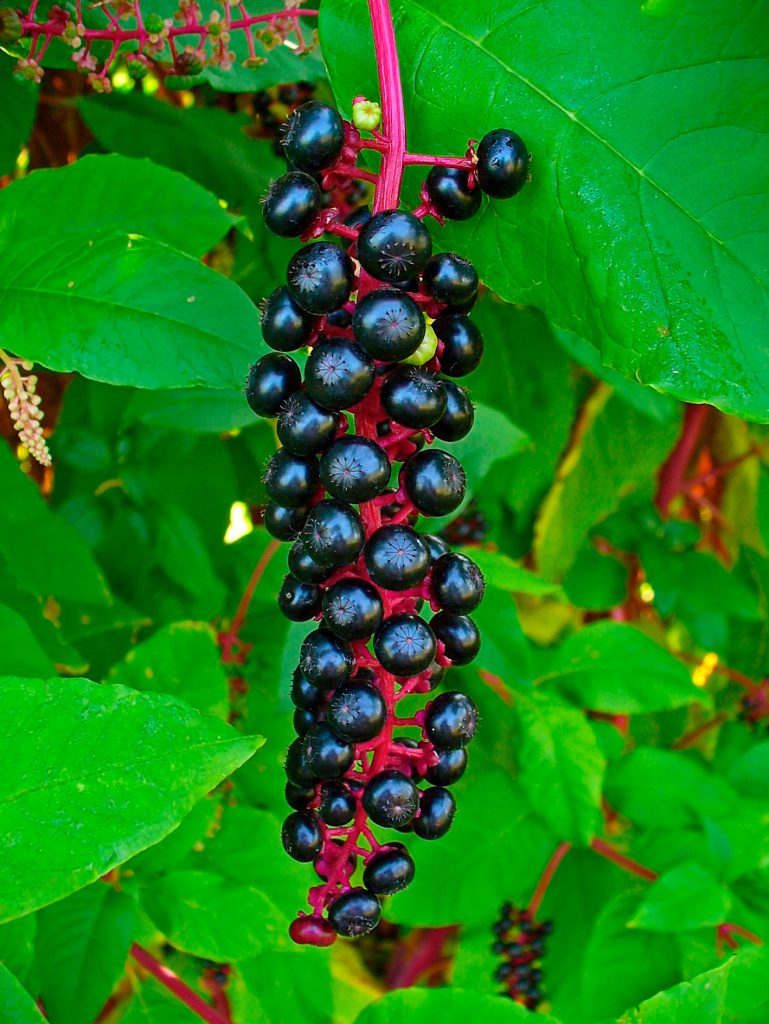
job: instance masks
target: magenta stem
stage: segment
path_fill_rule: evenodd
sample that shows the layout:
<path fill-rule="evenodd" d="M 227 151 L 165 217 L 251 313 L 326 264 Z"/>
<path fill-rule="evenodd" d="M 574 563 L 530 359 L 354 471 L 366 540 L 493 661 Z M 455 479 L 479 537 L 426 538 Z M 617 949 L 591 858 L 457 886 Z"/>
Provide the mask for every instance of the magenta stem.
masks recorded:
<path fill-rule="evenodd" d="M 475 165 L 473 160 L 468 157 L 453 157 L 437 156 L 422 154 L 405 153 L 403 159 L 404 165 L 416 165 L 450 167 L 466 170 L 474 170 Z"/>
<path fill-rule="evenodd" d="M 207 1003 L 183 982 L 174 972 L 157 960 L 146 950 L 134 942 L 130 949 L 131 956 L 177 998 L 187 1006 L 202 1020 L 209 1024 L 228 1024 L 227 1020 Z"/>

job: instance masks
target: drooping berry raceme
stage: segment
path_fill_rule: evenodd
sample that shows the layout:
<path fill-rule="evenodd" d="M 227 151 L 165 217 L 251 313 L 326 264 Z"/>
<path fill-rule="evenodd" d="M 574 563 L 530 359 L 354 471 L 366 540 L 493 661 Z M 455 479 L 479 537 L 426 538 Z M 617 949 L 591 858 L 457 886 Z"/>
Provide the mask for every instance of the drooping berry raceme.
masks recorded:
<path fill-rule="evenodd" d="M 502 959 L 494 973 L 494 979 L 504 985 L 501 993 L 530 1010 L 536 1010 L 543 1001 L 542 982 L 542 960 L 544 956 L 546 939 L 552 933 L 552 921 L 537 923 L 527 910 L 518 910 L 510 903 L 504 903 L 500 911 L 500 917 L 494 925 L 495 939 L 491 947 L 491 952 Z"/>
<path fill-rule="evenodd" d="M 453 253 L 436 253 L 424 217 L 466 219 L 482 206 L 482 191 L 504 190 L 505 175 L 520 173 L 516 162 L 496 163 L 501 142 L 490 148 L 483 185 L 468 158 L 432 169 L 424 191 L 432 203 L 411 213 L 381 202 L 382 171 L 372 214 L 350 217 L 321 207 L 318 191 L 355 179 L 357 157 L 366 144 L 359 131 L 324 104 L 314 101 L 298 108 L 287 125 L 284 147 L 292 169 L 272 186 L 264 205 L 265 222 L 272 231 L 309 242 L 290 259 L 286 279 L 264 303 L 263 338 L 274 351 L 252 367 L 246 393 L 256 413 L 275 417 L 281 447 L 266 467 L 265 485 L 270 497 L 264 523 L 272 535 L 292 542 L 278 604 L 291 621 L 318 621 L 303 643 L 291 687 L 296 735 L 286 757 L 288 815 L 282 834 L 287 854 L 313 864 L 319 881 L 309 890 L 310 913 L 301 913 L 289 930 L 296 942 L 327 946 L 337 936 L 362 936 L 378 924 L 382 900 L 406 888 L 416 876 L 413 855 L 391 832 L 409 832 L 422 841 L 436 841 L 449 831 L 457 808 L 449 787 L 463 777 L 477 723 L 476 707 L 467 695 L 451 690 L 435 693 L 448 666 L 469 664 L 478 653 L 481 638 L 471 616 L 484 596 L 481 569 L 437 537 L 418 531 L 419 519 L 456 512 L 466 497 L 463 466 L 445 447 L 469 433 L 475 413 L 467 391 L 456 381 L 478 366 L 483 350 L 482 334 L 467 315 L 477 296 L 479 277 L 471 262 Z M 411 694 L 431 694 L 423 710 L 400 715 L 399 701 Z M 291 352 L 309 347 L 303 377 Z M 371 148 L 382 150 L 382 138 L 374 126 Z M 338 241 L 317 240 L 323 233 L 340 236 Z"/>

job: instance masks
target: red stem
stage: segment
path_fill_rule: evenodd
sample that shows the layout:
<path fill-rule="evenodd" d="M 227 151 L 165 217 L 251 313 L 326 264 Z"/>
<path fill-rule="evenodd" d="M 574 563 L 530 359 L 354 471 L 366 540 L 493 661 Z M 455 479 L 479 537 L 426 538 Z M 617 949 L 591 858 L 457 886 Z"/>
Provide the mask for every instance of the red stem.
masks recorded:
<path fill-rule="evenodd" d="M 396 953 L 388 971 L 386 982 L 387 988 L 392 990 L 411 987 L 440 960 L 445 943 L 458 931 L 456 926 L 420 929 L 403 944 Z"/>
<path fill-rule="evenodd" d="M 232 622 L 229 632 L 231 636 L 237 637 L 244 622 L 252 599 L 256 589 L 269 563 L 281 546 L 279 540 L 272 540 L 265 549 L 255 567 Z"/>
<path fill-rule="evenodd" d="M 416 165 L 449 167 L 467 170 L 474 170 L 475 165 L 473 160 L 468 157 L 450 157 L 419 154 L 405 153 L 403 160 L 404 165 Z"/>
<path fill-rule="evenodd" d="M 711 407 L 707 405 L 697 405 L 687 404 L 685 412 L 682 433 L 675 447 L 660 472 L 655 502 L 658 510 L 662 516 L 666 515 L 671 501 L 680 492 L 686 481 L 684 475 L 693 455 L 699 438 L 700 432 L 710 413 Z"/>
<path fill-rule="evenodd" d="M 591 843 L 591 847 L 595 852 L 629 872 L 650 882 L 657 881 L 659 877 L 657 873 L 620 853 L 601 839 L 596 838 Z"/>
<path fill-rule="evenodd" d="M 134 942 L 130 949 L 130 955 L 150 973 L 178 999 L 186 1005 L 202 1020 L 209 1024 L 228 1024 L 225 1018 L 210 1006 L 181 980 L 174 972 L 157 960 L 146 950 Z"/>
<path fill-rule="evenodd" d="M 545 868 L 528 905 L 528 911 L 532 919 L 535 918 L 547 890 L 560 864 L 571 847 L 569 842 L 564 841 L 557 847 Z"/>

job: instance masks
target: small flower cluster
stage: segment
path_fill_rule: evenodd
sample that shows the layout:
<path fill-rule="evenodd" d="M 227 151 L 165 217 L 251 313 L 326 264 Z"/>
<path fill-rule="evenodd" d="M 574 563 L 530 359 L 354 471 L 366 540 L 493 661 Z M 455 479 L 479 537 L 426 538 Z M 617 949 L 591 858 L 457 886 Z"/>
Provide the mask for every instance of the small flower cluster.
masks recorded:
<path fill-rule="evenodd" d="M 536 1010 L 544 1000 L 541 984 L 543 974 L 541 964 L 544 953 L 545 940 L 552 930 L 552 921 L 536 923 L 528 910 L 516 910 L 510 902 L 501 906 L 500 919 L 494 924 L 494 931 L 497 937 L 492 946 L 492 952 L 504 958 L 493 975 L 496 980 L 504 984 L 503 994 L 530 1010 Z"/>
<path fill-rule="evenodd" d="M 75 0 L 75 15 L 55 4 L 48 10 L 43 20 L 36 20 L 37 0 L 33 0 L 27 12 L 6 8 L 0 9 L 0 46 L 15 46 L 29 40 L 29 51 L 17 63 L 17 75 L 34 82 L 42 80 L 45 54 L 53 39 L 59 39 L 73 49 L 72 61 L 97 92 L 109 92 L 111 88 L 110 69 L 121 58 L 130 77 L 141 80 L 151 69 L 164 76 L 173 75 L 192 79 L 210 65 L 229 70 L 237 57 L 230 46 L 233 33 L 243 32 L 249 52 L 243 66 L 255 68 L 267 62 L 266 53 L 280 45 L 289 45 L 296 56 L 309 53 L 315 42 L 315 32 L 308 41 L 301 19 L 317 17 L 317 10 L 299 7 L 299 0 L 286 0 L 283 10 L 265 14 L 250 15 L 244 2 L 233 3 L 225 0 L 222 11 L 215 11 L 205 19 L 197 0 L 181 0 L 173 18 L 164 18 L 156 13 L 142 11 L 139 0 L 108 0 L 91 4 L 87 12 L 83 11 L 82 0 Z M 98 26 L 94 25 L 94 8 L 102 13 Z M 98 54 L 98 47 L 104 47 L 104 60 Z"/>
<path fill-rule="evenodd" d="M 44 466 L 51 466 L 51 458 L 42 428 L 43 411 L 40 407 L 41 399 L 35 392 L 38 378 L 34 375 L 22 376 L 19 367 L 28 372 L 32 369 L 32 364 L 13 359 L 0 350 L 0 381 L 14 427 L 18 433 L 20 441 L 34 459 Z"/>

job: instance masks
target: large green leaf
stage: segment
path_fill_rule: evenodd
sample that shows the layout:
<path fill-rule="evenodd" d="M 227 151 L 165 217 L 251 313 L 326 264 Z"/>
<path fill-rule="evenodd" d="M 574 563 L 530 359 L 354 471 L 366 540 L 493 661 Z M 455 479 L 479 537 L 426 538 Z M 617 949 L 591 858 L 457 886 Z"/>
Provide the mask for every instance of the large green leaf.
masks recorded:
<path fill-rule="evenodd" d="M 696 702 L 707 703 L 707 694 L 693 685 L 690 674 L 681 662 L 646 635 L 628 625 L 606 620 L 582 628 L 568 639 L 558 651 L 547 674 L 538 681 L 556 687 L 570 700 L 582 707 L 613 714 L 645 713 L 683 706 Z"/>
<path fill-rule="evenodd" d="M 43 650 L 24 618 L 13 609 L 4 605 L 0 605 L 0 671 L 5 674 L 37 676 L 54 674 L 55 668 L 51 660 Z"/>
<path fill-rule="evenodd" d="M 96 1019 L 123 971 L 136 924 L 136 906 L 131 898 L 109 886 L 98 882 L 39 912 L 36 945 L 36 956 L 41 995 L 48 1019 L 54 1024 L 89 1024 Z"/>
<path fill-rule="evenodd" d="M 708 871 L 695 862 L 687 862 L 679 865 L 662 875 L 649 889 L 629 925 L 651 931 L 673 932 L 720 924 L 725 921 L 731 905 L 729 894 Z"/>
<path fill-rule="evenodd" d="M 0 1004 L 6 1020 L 15 1024 L 44 1024 L 45 1019 L 36 1007 L 32 998 L 17 979 L 4 965 L 0 963 Z"/>
<path fill-rule="evenodd" d="M 421 1024 L 429 1020 L 438 1020 L 443 1024 L 464 1024 L 469 1019 L 475 1019 L 487 1024 L 526 1024 L 533 1019 L 528 1010 L 509 999 L 479 994 L 475 991 L 451 988 L 443 989 L 411 988 L 390 993 L 370 1005 L 356 1019 L 355 1024 Z M 536 1020 L 542 1024 L 556 1024 L 555 1018 L 545 1014 L 536 1014 Z"/>
<path fill-rule="evenodd" d="M 441 232 L 441 243 L 472 255 L 487 283 L 507 299 L 537 306 L 558 326 L 575 331 L 601 349 L 605 363 L 636 379 L 687 400 L 708 401 L 736 414 L 768 420 L 766 193 L 762 176 L 769 157 L 766 102 L 744 103 L 744 96 L 764 97 L 767 36 L 764 7 L 749 0 L 638 4 L 633 0 L 598 6 L 588 0 L 484 0 L 469 5 L 463 0 L 398 0 L 393 5 L 403 74 L 410 148 L 418 152 L 463 152 L 468 140 L 504 124 L 520 132 L 533 152 L 532 181 L 514 201 L 488 203 L 475 221 Z M 355 0 L 325 0 L 320 21 L 323 49 L 337 96 L 346 109 L 356 94 L 378 95 L 366 7 Z"/>
<path fill-rule="evenodd" d="M 543 817 L 558 836 L 576 844 L 586 844 L 597 828 L 601 817 L 600 802 L 605 761 L 594 734 L 582 712 L 569 707 L 557 699 L 538 691 L 517 690 L 515 696 L 515 708 L 520 727 L 519 747 L 517 753 L 520 766 L 520 781 L 532 805 Z"/>
<path fill-rule="evenodd" d="M 196 801 L 246 760 L 260 744 L 260 737 L 243 737 L 219 721 L 203 717 L 181 701 L 166 696 L 140 693 L 121 686 L 103 687 L 86 680 L 36 680 L 2 677 L 0 681 L 0 744 L 7 755 L 0 769 L 0 829 L 7 838 L 0 864 L 0 920 L 7 920 L 52 902 L 98 878 L 135 853 L 162 839 L 177 825 Z"/>
<path fill-rule="evenodd" d="M 39 89 L 36 84 L 26 81 L 19 81 L 14 74 L 15 60 L 0 52 L 0 175 L 6 175 L 13 171 L 22 148 L 27 142 L 31 133 L 37 107 Z"/>

